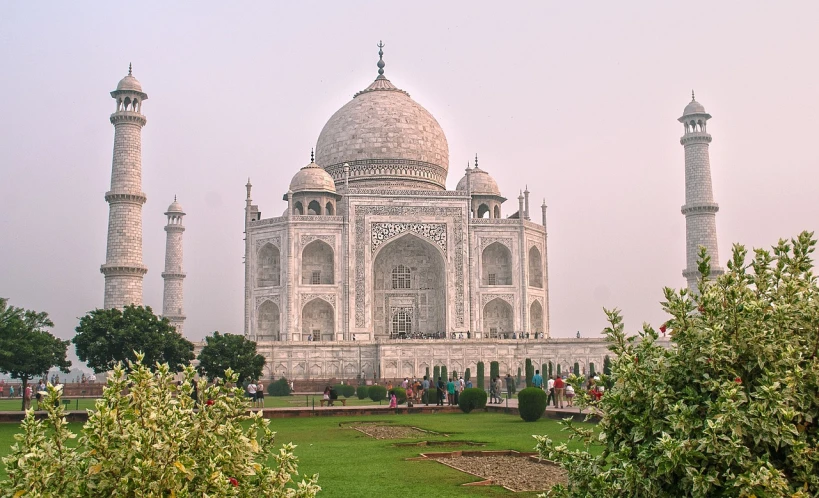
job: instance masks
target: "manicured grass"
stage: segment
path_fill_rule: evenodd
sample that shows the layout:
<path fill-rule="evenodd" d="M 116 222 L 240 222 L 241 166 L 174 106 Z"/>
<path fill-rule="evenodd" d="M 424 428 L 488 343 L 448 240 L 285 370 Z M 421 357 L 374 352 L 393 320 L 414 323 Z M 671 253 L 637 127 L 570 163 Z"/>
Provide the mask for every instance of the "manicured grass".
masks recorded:
<path fill-rule="evenodd" d="M 433 461 L 406 461 L 424 451 L 452 451 L 460 449 L 513 449 L 521 451 L 532 451 L 534 446 L 533 434 L 546 434 L 556 441 L 562 441 L 566 439 L 555 420 L 544 419 L 531 423 L 524 422 L 517 416 L 496 413 L 474 412 L 473 413 L 393 415 L 358 417 L 327 416 L 274 419 L 271 426 L 277 431 L 277 442 L 292 442 L 298 445 L 295 451 L 298 458 L 301 475 L 319 474 L 319 482 L 323 489 L 319 496 L 334 497 L 430 496 L 439 497 L 485 496 L 505 495 L 532 498 L 538 493 L 511 493 L 497 486 L 483 487 L 464 487 L 460 485 L 478 479 Z M 400 441 L 437 440 L 465 440 L 487 443 L 484 448 L 466 447 L 396 447 L 397 440 L 376 440 L 343 425 L 352 421 L 373 422 L 380 421 L 400 425 L 408 425 L 443 433 L 450 436 L 434 435 Z M 7 454 L 19 427 L 15 424 L 0 424 L 0 456 Z M 81 429 L 81 424 L 70 424 L 75 433 Z M 5 469 L 1 468 L 0 478 L 5 478 Z"/>

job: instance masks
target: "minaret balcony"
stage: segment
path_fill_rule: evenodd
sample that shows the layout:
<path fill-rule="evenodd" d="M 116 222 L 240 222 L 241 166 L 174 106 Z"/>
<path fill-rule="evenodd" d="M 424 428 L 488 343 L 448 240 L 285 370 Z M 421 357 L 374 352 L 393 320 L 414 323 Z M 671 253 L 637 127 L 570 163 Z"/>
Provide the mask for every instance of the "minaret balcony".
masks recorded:
<path fill-rule="evenodd" d="M 105 199 L 109 204 L 120 203 L 129 203 L 143 205 L 147 200 L 146 195 L 142 192 L 137 193 L 127 192 L 118 192 L 108 191 L 105 195 Z"/>
<path fill-rule="evenodd" d="M 171 272 L 167 271 L 161 273 L 161 277 L 164 279 L 183 279 L 186 277 L 186 273 L 182 272 Z"/>
<path fill-rule="evenodd" d="M 119 111 L 114 113 L 110 117 L 110 122 L 115 125 L 122 123 L 134 123 L 143 126 L 148 122 L 145 116 L 138 112 L 130 111 Z"/>
<path fill-rule="evenodd" d="M 142 276 L 146 274 L 148 270 L 145 266 L 139 265 L 102 264 L 99 270 L 106 276 Z"/>
<path fill-rule="evenodd" d="M 681 212 L 683 215 L 694 214 L 716 213 L 719 211 L 719 207 L 717 203 L 692 203 L 681 206 Z"/>
<path fill-rule="evenodd" d="M 680 142 L 682 145 L 686 145 L 696 143 L 703 143 L 707 144 L 711 142 L 712 138 L 710 134 L 703 132 L 692 132 L 688 133 L 681 137 Z"/>

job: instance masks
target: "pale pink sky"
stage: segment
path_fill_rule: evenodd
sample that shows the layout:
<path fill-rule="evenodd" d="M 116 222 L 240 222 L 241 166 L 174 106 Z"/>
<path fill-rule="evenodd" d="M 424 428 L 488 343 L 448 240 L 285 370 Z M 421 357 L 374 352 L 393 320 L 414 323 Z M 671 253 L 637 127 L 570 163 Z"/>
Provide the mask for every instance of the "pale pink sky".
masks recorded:
<path fill-rule="evenodd" d="M 251 176 L 255 200 L 266 218 L 283 212 L 282 196 L 292 176 L 307 160 L 325 120 L 376 77 L 377 41 L 385 40 L 386 75 L 438 118 L 450 143 L 449 187 L 453 189 L 475 152 L 508 198 L 503 215 L 515 212 L 517 192 L 527 184 L 537 207 L 545 196 L 549 209 L 549 261 L 553 336 L 596 335 L 605 325 L 602 307 L 622 307 L 628 330 L 665 320 L 659 305 L 663 286 L 683 286 L 684 247 L 682 126 L 677 121 L 692 92 L 713 116 L 711 156 L 721 260 L 723 266 L 733 242 L 763 247 L 819 225 L 819 153 L 816 144 L 819 93 L 817 60 L 819 4 L 815 2 L 532 2 L 502 6 L 500 2 L 299 2 L 261 3 L 189 2 L 91 3 L 3 2 L 0 6 L 0 173 L 0 293 L 15 305 L 50 312 L 58 336 L 71 338 L 78 317 L 101 305 L 108 207 L 103 197 L 109 185 L 113 137 L 111 92 L 130 62 L 149 97 L 143 108 L 149 122 L 143 131 L 143 188 L 149 198 L 144 210 L 145 303 L 161 312 L 165 209 L 177 194 L 185 209 L 186 333 L 195 341 L 214 331 L 242 333 L 244 183 Z"/>

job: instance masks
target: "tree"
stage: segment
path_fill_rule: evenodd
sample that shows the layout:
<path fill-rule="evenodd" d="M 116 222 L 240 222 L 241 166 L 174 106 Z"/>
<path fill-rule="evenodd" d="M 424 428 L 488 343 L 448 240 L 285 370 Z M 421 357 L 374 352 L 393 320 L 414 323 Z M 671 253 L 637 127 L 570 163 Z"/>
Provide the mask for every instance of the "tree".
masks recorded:
<path fill-rule="evenodd" d="M 73 339 L 78 357 L 97 373 L 111 371 L 118 362 L 128 365 L 135 360 L 137 351 L 143 352 L 145 364 L 152 368 L 158 363 L 167 363 L 180 372 L 183 366 L 194 359 L 193 344 L 181 336 L 167 319 L 154 315 L 150 307 L 130 305 L 122 309 L 96 309 L 81 318 Z"/>
<path fill-rule="evenodd" d="M 497 361 L 493 361 L 491 362 L 490 363 L 490 375 L 491 379 L 495 379 L 499 377 L 500 377 L 499 362 Z"/>
<path fill-rule="evenodd" d="M 450 378 L 446 375 L 448 374 L 446 366 L 441 366 L 441 377 L 442 377 L 444 382 L 447 382 L 449 379 Z"/>
<path fill-rule="evenodd" d="M 610 326 L 604 331 L 613 355 L 610 386 L 597 404 L 603 415 L 598 427 L 600 434 L 567 423 L 566 428 L 585 444 L 584 450 L 569 450 L 565 444 L 557 446 L 539 435 L 538 450 L 545 457 L 559 462 L 568 470 L 571 489 L 554 488 L 550 496 L 613 496 L 658 497 L 717 496 L 798 497 L 819 496 L 819 425 L 815 419 L 819 409 L 819 293 L 811 257 L 816 243 L 811 233 L 804 232 L 790 242 L 782 240 L 770 251 L 756 249 L 751 260 L 744 246 L 735 245 L 725 274 L 709 281 L 710 262 L 703 248 L 700 253 L 698 291 L 664 289 L 663 309 L 671 316 L 666 325 L 674 344 L 669 350 L 657 343 L 659 334 L 647 324 L 637 336 L 626 336 L 619 310 L 607 311 Z M 585 392 L 578 391 L 582 405 L 590 403 Z M 592 445 L 602 445 L 602 451 L 590 451 Z"/>
<path fill-rule="evenodd" d="M 434 382 L 437 382 L 440 376 L 440 366 L 435 365 L 433 369 L 433 379 L 430 379 Z"/>
<path fill-rule="evenodd" d="M 39 376 L 45 376 L 50 368 L 56 366 L 68 374 L 71 364 L 65 357 L 69 341 L 60 340 L 44 329 L 55 326 L 46 313 L 8 306 L 8 300 L 0 297 L 0 372 L 9 374 L 13 378 L 20 379 L 22 383 L 22 393 L 24 393 L 30 379 Z M 21 399 L 21 410 L 25 407 L 24 395 Z"/>
<path fill-rule="evenodd" d="M 611 361 L 609 355 L 604 356 L 604 362 L 603 373 L 608 376 L 612 375 L 611 374 Z"/>
<path fill-rule="evenodd" d="M 526 357 L 525 362 L 525 381 L 527 387 L 533 387 L 534 367 L 531 359 Z"/>
<path fill-rule="evenodd" d="M 480 360 L 477 364 L 477 371 L 476 375 L 477 379 L 477 387 L 480 389 L 485 389 L 485 381 L 484 362 Z"/>
<path fill-rule="evenodd" d="M 246 339 L 243 335 L 227 334 L 221 334 L 216 330 L 212 336 L 206 336 L 204 345 L 197 358 L 199 362 L 198 370 L 200 374 L 212 379 L 220 378 L 224 379 L 225 371 L 229 369 L 237 373 L 240 379 L 257 379 L 261 377 L 265 363 L 265 358 L 257 352 L 256 342 Z"/>
<path fill-rule="evenodd" d="M 0 484 L 0 497 L 9 498 L 30 495 L 60 497 L 133 496 L 156 497 L 174 496 L 267 497 L 313 497 L 320 489 L 315 475 L 296 484 L 293 477 L 299 475 L 292 442 L 277 447 L 269 425 L 260 412 L 250 413 L 247 399 L 240 388 L 226 388 L 237 383 L 238 377 L 233 371 L 226 374 L 227 383 L 210 384 L 200 380 L 197 386 L 198 400 L 192 399 L 195 370 L 190 364 L 184 368 L 182 385 L 177 385 L 175 371 L 166 364 L 150 369 L 141 363 L 141 354 L 127 372 L 120 364 L 115 367 L 104 391 L 78 437 L 67 424 L 59 390 L 51 386 L 46 398 L 47 419 L 37 421 L 30 410 L 22 424 L 22 433 L 15 435 L 16 442 L 3 460 L 8 478 Z"/>
<path fill-rule="evenodd" d="M 470 368 L 466 368 L 464 375 L 464 380 L 465 382 L 470 380 L 471 378 L 471 370 Z"/>

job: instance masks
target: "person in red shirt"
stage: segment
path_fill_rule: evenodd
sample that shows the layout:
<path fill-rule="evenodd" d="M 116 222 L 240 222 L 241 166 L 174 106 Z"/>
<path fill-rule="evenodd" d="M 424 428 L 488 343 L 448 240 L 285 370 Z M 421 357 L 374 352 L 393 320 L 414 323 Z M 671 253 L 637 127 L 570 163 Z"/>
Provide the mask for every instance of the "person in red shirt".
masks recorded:
<path fill-rule="evenodd" d="M 555 399 L 555 404 L 557 407 L 558 403 L 561 410 L 563 407 L 563 396 L 564 392 L 565 384 L 561 376 L 557 376 L 554 383 Z"/>

